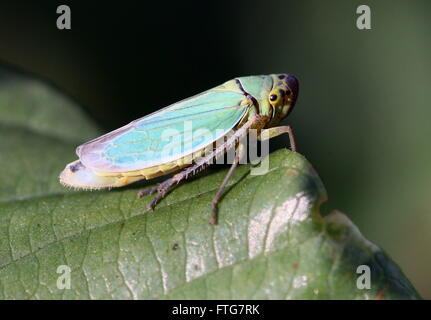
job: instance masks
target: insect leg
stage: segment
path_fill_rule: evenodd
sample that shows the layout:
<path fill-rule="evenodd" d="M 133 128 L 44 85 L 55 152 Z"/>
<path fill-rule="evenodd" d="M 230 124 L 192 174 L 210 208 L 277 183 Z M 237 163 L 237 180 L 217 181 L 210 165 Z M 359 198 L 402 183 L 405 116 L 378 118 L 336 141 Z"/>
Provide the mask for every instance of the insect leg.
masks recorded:
<path fill-rule="evenodd" d="M 150 195 L 156 192 L 158 188 L 158 186 L 153 187 L 147 188 L 138 192 L 137 197 L 138 199 L 146 195 Z"/>
<path fill-rule="evenodd" d="M 259 135 L 259 140 L 263 141 L 277 136 L 288 132 L 291 149 L 292 151 L 296 152 L 296 145 L 295 136 L 291 127 L 289 126 L 278 126 L 280 127 L 275 127 L 262 130 L 260 137 Z"/>
<path fill-rule="evenodd" d="M 170 178 L 161 183 L 156 187 L 146 189 L 138 193 L 138 197 L 145 195 L 153 194 L 153 193 L 157 192 L 157 194 L 150 204 L 148 206 L 148 210 L 153 210 L 156 205 L 167 193 L 173 186 L 193 175 L 203 169 L 208 163 L 198 163 L 176 174 Z"/>
<path fill-rule="evenodd" d="M 238 146 L 236 154 L 233 163 L 225 177 L 216 194 L 212 201 L 212 207 L 211 216 L 209 222 L 212 225 L 217 225 L 217 220 L 218 204 L 223 194 L 223 192 L 229 180 L 232 176 L 240 160 L 244 155 L 245 151 L 245 147 L 241 142 Z"/>
<path fill-rule="evenodd" d="M 176 184 L 201 170 L 211 163 L 213 159 L 222 154 L 227 150 L 234 147 L 239 140 L 247 134 L 249 128 L 259 120 L 255 118 L 249 120 L 229 138 L 225 143 L 219 146 L 212 152 L 200 159 L 193 165 L 176 174 L 162 183 L 158 186 L 141 191 L 138 196 L 142 193 L 142 195 L 151 194 L 155 193 L 157 190 L 157 194 L 153 200 L 148 206 L 148 210 L 153 210 L 156 205 L 166 194 L 173 185 Z M 214 199 L 222 197 L 220 196 L 228 180 L 238 163 L 231 166 L 231 168 L 225 179 L 226 183 L 219 188 L 218 196 Z M 216 219 L 212 218 L 217 216 L 213 213 L 209 223 L 216 224 Z M 217 204 L 213 205 L 213 211 L 217 212 Z M 238 157 L 237 163 L 242 158 Z"/>

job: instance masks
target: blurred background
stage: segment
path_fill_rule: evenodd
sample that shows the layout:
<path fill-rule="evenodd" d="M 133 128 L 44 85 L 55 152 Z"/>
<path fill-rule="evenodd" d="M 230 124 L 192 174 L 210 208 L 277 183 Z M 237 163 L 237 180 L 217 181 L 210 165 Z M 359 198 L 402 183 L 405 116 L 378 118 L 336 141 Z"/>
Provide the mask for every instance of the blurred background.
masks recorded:
<path fill-rule="evenodd" d="M 399 265 L 423 297 L 431 299 L 431 147 L 431 105 L 429 101 L 431 90 L 431 2 L 427 0 L 331 1 L 195 1 L 117 1 L 91 2 L 65 1 L 4 1 L 0 1 L 0 65 L 35 74 L 56 86 L 81 104 L 90 117 L 96 121 L 104 131 L 109 131 L 162 107 L 217 85 L 236 76 L 287 72 L 296 75 L 300 81 L 300 95 L 295 110 L 286 122 L 292 125 L 296 133 L 298 148 L 315 166 L 327 189 L 330 199 L 324 208 L 325 213 L 336 208 L 346 213 L 368 239 L 382 247 Z M 356 26 L 356 9 L 361 3 L 371 7 L 371 30 L 358 30 Z M 72 30 L 56 29 L 57 7 L 62 4 L 71 6 Z M 287 137 L 279 137 L 273 144 L 275 148 L 287 145 Z"/>

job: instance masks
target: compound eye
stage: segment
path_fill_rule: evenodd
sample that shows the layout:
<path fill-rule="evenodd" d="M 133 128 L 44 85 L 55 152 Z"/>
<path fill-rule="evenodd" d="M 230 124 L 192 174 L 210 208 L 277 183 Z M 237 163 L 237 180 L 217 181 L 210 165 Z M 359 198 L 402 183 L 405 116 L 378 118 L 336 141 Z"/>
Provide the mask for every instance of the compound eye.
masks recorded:
<path fill-rule="evenodd" d="M 275 91 L 271 91 L 269 95 L 269 100 L 271 104 L 271 105 L 276 106 L 280 105 L 283 100 L 284 92 L 279 92 L 279 90 L 273 90 Z"/>

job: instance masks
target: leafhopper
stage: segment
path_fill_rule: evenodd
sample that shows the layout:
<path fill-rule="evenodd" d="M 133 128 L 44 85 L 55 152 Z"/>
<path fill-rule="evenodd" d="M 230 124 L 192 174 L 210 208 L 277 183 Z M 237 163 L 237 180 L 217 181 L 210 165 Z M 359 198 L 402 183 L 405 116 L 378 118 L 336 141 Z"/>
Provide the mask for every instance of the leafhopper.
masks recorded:
<path fill-rule="evenodd" d="M 229 150 L 236 151 L 231 167 L 213 199 L 210 223 L 217 224 L 217 205 L 229 180 L 244 154 L 246 147 L 241 141 L 251 130 L 257 130 L 259 138 L 271 138 L 288 132 L 292 151 L 296 150 L 294 136 L 290 126 L 279 126 L 280 122 L 292 111 L 298 96 L 298 81 L 294 76 L 286 74 L 264 75 L 240 77 L 228 81 L 216 87 L 171 105 L 79 146 L 76 150 L 79 159 L 67 165 L 60 175 L 60 182 L 67 186 L 86 189 L 97 189 L 119 187 L 144 179 L 150 179 L 177 171 L 174 175 L 157 186 L 140 191 L 137 196 L 156 194 L 153 200 L 148 206 L 151 211 L 173 186 L 202 169 Z"/>

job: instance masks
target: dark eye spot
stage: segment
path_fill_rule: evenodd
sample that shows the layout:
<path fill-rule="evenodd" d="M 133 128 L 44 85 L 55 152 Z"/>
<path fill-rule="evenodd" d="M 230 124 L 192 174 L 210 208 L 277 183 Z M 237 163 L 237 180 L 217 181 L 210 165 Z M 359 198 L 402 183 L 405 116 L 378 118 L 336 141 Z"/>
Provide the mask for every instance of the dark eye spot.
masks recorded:
<path fill-rule="evenodd" d="M 287 76 L 283 75 L 279 75 L 278 77 L 279 79 L 283 79 Z"/>
<path fill-rule="evenodd" d="M 287 89 L 285 94 L 288 95 L 290 95 L 292 93 L 291 90 Z"/>
<path fill-rule="evenodd" d="M 74 163 L 73 165 L 69 166 L 70 171 L 73 173 L 74 173 L 83 168 L 84 168 L 84 166 L 81 162 L 81 161 Z"/>
<path fill-rule="evenodd" d="M 269 98 L 271 102 L 272 101 L 276 101 L 278 97 L 276 94 L 271 94 Z"/>

